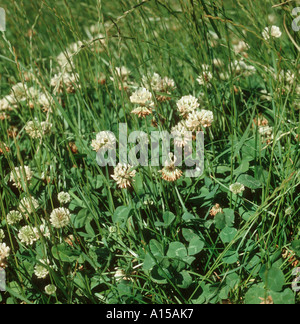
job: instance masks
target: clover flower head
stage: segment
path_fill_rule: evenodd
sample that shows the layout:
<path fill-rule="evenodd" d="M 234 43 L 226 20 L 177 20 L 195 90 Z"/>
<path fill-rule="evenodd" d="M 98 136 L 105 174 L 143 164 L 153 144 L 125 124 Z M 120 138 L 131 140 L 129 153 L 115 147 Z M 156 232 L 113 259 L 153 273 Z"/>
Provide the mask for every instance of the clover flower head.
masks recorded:
<path fill-rule="evenodd" d="M 182 116 L 186 117 L 189 114 L 195 111 L 200 105 L 198 101 L 198 99 L 191 95 L 190 95 L 182 97 L 177 103 L 177 106 L 178 110 Z"/>
<path fill-rule="evenodd" d="M 3 229 L 0 229 L 0 243 L 2 243 L 5 238 L 5 234 Z"/>
<path fill-rule="evenodd" d="M 50 221 L 53 227 L 59 229 L 68 226 L 70 222 L 70 212 L 68 209 L 64 208 L 58 208 L 54 210 L 53 210 L 50 216 Z"/>
<path fill-rule="evenodd" d="M 45 288 L 45 290 L 46 294 L 50 296 L 55 294 L 57 290 L 57 287 L 55 285 L 49 284 L 51 285 L 47 285 Z"/>
<path fill-rule="evenodd" d="M 263 32 L 262 35 L 265 40 L 269 40 L 271 37 L 276 38 L 280 38 L 282 35 L 282 33 L 279 27 L 274 25 L 270 27 L 266 27 Z"/>
<path fill-rule="evenodd" d="M 23 227 L 20 230 L 18 234 L 18 238 L 20 239 L 21 243 L 23 243 L 28 246 L 33 245 L 39 238 L 38 229 L 34 227 L 27 225 Z"/>
<path fill-rule="evenodd" d="M 52 128 L 52 124 L 46 121 L 41 122 L 40 123 L 36 117 L 34 120 L 35 121 L 29 121 L 25 126 L 25 130 L 28 135 L 33 139 L 42 138 L 46 135 L 50 133 Z"/>
<path fill-rule="evenodd" d="M 4 267 L 6 259 L 9 257 L 10 253 L 10 248 L 5 244 L 7 243 L 0 243 L 0 267 Z"/>
<path fill-rule="evenodd" d="M 91 147 L 92 146 L 94 150 L 94 151 L 98 152 L 101 149 L 112 149 L 115 147 L 116 143 L 116 138 L 114 134 L 110 132 L 106 131 L 102 131 L 96 135 L 96 139 L 92 141 Z"/>
<path fill-rule="evenodd" d="M 186 119 L 186 124 L 189 130 L 193 131 L 200 130 L 200 126 L 202 126 L 205 128 L 210 127 L 212 124 L 214 120 L 214 116 L 212 112 L 207 110 L 203 110 L 199 111 L 195 111 L 189 114 L 187 120 Z"/>
<path fill-rule="evenodd" d="M 6 218 L 8 225 L 13 225 L 19 223 L 23 218 L 22 214 L 18 211 L 12 211 L 7 214 Z"/>
<path fill-rule="evenodd" d="M 39 204 L 37 200 L 35 198 L 31 197 L 25 197 L 20 201 L 19 208 L 20 212 L 27 216 L 32 214 L 39 208 Z"/>
<path fill-rule="evenodd" d="M 60 192 L 58 195 L 58 199 L 61 204 L 66 204 L 70 202 L 71 201 L 71 197 L 69 193 L 64 192 Z"/>
<path fill-rule="evenodd" d="M 243 184 L 239 183 L 234 183 L 236 184 L 232 184 L 230 187 L 230 191 L 233 193 L 237 195 L 242 194 L 245 190 L 245 186 Z"/>
<path fill-rule="evenodd" d="M 48 260 L 40 260 L 38 261 L 42 264 L 38 264 L 35 266 L 34 273 L 38 279 L 44 279 L 48 276 L 49 272 L 46 266 L 50 264 L 50 261 Z"/>
<path fill-rule="evenodd" d="M 131 103 L 139 105 L 145 107 L 149 107 L 153 106 L 152 95 L 152 93 L 148 90 L 146 88 L 142 88 L 134 92 L 130 98 Z"/>
<path fill-rule="evenodd" d="M 16 188 L 21 189 L 22 189 L 22 183 L 23 181 L 26 185 L 26 182 L 30 182 L 33 176 L 33 173 L 29 166 L 24 166 L 24 168 L 22 167 L 17 167 L 11 172 L 10 176 L 10 180 Z"/>
<path fill-rule="evenodd" d="M 131 187 L 133 182 L 136 175 L 136 171 L 134 170 L 132 170 L 132 166 L 128 164 L 123 164 L 119 163 L 115 168 L 114 171 L 114 175 L 112 175 L 112 177 L 117 183 L 119 187 L 119 188 L 124 189 L 130 188 Z"/>

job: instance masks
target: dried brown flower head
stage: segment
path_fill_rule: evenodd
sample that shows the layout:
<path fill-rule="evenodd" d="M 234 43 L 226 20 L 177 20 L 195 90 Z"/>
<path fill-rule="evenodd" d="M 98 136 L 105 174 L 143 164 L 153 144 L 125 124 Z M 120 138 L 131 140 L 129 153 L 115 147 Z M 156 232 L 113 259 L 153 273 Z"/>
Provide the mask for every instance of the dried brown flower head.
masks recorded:
<path fill-rule="evenodd" d="M 0 141 L 0 154 L 4 154 L 4 151 L 9 152 L 10 150 L 6 145 L 5 143 L 1 143 Z"/>
<path fill-rule="evenodd" d="M 165 167 L 160 171 L 158 172 L 162 173 L 162 178 L 166 181 L 170 182 L 174 182 L 181 178 L 183 174 L 184 173 L 175 166 L 177 159 L 172 152 L 169 154 L 169 158 L 165 163 Z"/>
<path fill-rule="evenodd" d="M 263 115 L 259 115 L 257 119 L 256 117 L 253 121 L 255 123 L 253 124 L 260 127 L 262 126 L 264 127 L 269 126 L 269 122 Z"/>
<path fill-rule="evenodd" d="M 210 214 L 213 218 L 214 217 L 218 214 L 221 213 L 223 213 L 223 209 L 221 208 L 219 204 L 217 204 L 211 209 Z"/>
<path fill-rule="evenodd" d="M 73 154 L 77 154 L 78 153 L 78 149 L 75 143 L 74 142 L 70 142 L 69 145 L 70 148 Z"/>
<path fill-rule="evenodd" d="M 151 108 L 143 107 L 139 107 L 135 109 L 130 113 L 137 115 L 140 118 L 145 118 L 151 114 L 152 114 L 152 110 Z"/>
<path fill-rule="evenodd" d="M 259 298 L 262 302 L 261 301 L 261 305 L 272 305 L 274 304 L 273 300 L 271 296 L 268 296 L 266 299 L 264 298 L 259 297 Z"/>

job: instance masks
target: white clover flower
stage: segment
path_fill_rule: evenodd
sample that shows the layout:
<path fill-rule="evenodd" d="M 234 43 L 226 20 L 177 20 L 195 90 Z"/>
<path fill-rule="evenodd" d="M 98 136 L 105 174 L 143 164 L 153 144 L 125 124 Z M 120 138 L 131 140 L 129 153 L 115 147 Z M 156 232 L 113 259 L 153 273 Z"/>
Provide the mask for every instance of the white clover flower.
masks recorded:
<path fill-rule="evenodd" d="M 125 271 L 122 269 L 117 269 L 115 274 L 114 277 L 116 280 L 116 281 L 125 280 L 124 278 L 126 277 Z"/>
<path fill-rule="evenodd" d="M 23 218 L 22 214 L 18 211 L 12 211 L 8 213 L 6 217 L 8 225 L 13 225 L 19 223 Z"/>
<path fill-rule="evenodd" d="M 94 151 L 98 152 L 101 149 L 112 149 L 115 147 L 116 143 L 116 139 L 115 135 L 111 132 L 106 131 L 102 131 L 96 135 L 96 139 L 92 141 L 91 147 L 92 146 L 94 150 Z"/>
<path fill-rule="evenodd" d="M 116 233 L 117 232 L 117 228 L 114 226 L 110 226 L 108 229 L 110 234 Z"/>
<path fill-rule="evenodd" d="M 146 206 L 152 206 L 156 203 L 152 200 L 146 200 L 142 203 Z"/>
<path fill-rule="evenodd" d="M 131 103 L 139 105 L 145 107 L 149 107 L 153 106 L 152 95 L 152 93 L 148 90 L 146 88 L 142 88 L 134 92 L 130 98 Z"/>
<path fill-rule="evenodd" d="M 55 294 L 57 290 L 56 286 L 51 284 L 49 286 L 48 284 L 45 288 L 45 290 L 46 294 L 50 296 Z"/>
<path fill-rule="evenodd" d="M 57 62 L 61 68 L 65 68 L 67 72 L 71 72 L 74 68 L 75 66 L 73 60 L 73 58 L 71 58 L 72 52 L 71 54 L 68 50 L 64 52 L 62 52 L 56 57 Z"/>
<path fill-rule="evenodd" d="M 273 128 L 269 126 L 260 126 L 258 130 L 259 130 L 259 134 L 265 137 L 273 137 Z"/>
<path fill-rule="evenodd" d="M 26 99 L 26 94 L 27 88 L 26 84 L 24 84 L 20 82 L 12 87 L 11 94 L 15 99 L 19 101 L 24 101 L 22 100 Z"/>
<path fill-rule="evenodd" d="M 185 121 L 182 121 L 172 128 L 171 132 L 174 137 L 174 142 L 177 147 L 183 147 L 187 145 L 189 140 L 190 140 L 187 135 L 188 129 Z"/>
<path fill-rule="evenodd" d="M 34 108 L 34 105 L 36 101 L 39 96 L 39 90 L 35 87 L 30 87 L 27 92 L 27 93 L 29 100 L 29 106 L 30 108 Z"/>
<path fill-rule="evenodd" d="M 39 207 L 39 203 L 38 202 L 35 198 L 31 197 L 29 198 L 25 197 L 20 201 L 19 208 L 20 212 L 27 216 L 34 213 Z"/>
<path fill-rule="evenodd" d="M 38 97 L 40 93 L 38 89 L 35 87 L 30 87 L 28 90 L 28 96 L 33 99 L 37 98 Z"/>
<path fill-rule="evenodd" d="M 0 100 L 0 111 L 11 110 L 13 109 L 13 107 L 17 102 L 14 98 L 9 95 Z"/>
<path fill-rule="evenodd" d="M 50 216 L 50 221 L 53 227 L 59 229 L 68 226 L 70 222 L 70 217 L 71 215 L 69 210 L 65 208 L 58 208 L 54 210 L 53 210 Z"/>
<path fill-rule="evenodd" d="M 62 68 L 66 70 L 66 72 L 72 72 L 75 68 L 74 60 L 73 59 L 72 54 L 76 53 L 80 48 L 84 44 L 80 41 L 79 41 L 69 45 L 67 49 L 59 54 L 56 59 L 58 64 L 59 64 L 60 68 Z"/>
<path fill-rule="evenodd" d="M 97 33 L 101 32 L 102 26 L 98 25 L 100 24 L 98 22 L 97 24 L 91 25 L 89 28 L 90 33 L 93 34 L 99 34 Z"/>
<path fill-rule="evenodd" d="M 288 84 L 292 85 L 297 78 L 296 74 L 292 71 L 288 70 L 289 71 L 286 71 L 285 75 L 285 79 Z"/>
<path fill-rule="evenodd" d="M 244 61 L 245 60 L 235 60 L 231 65 L 233 70 L 234 70 L 236 74 L 242 74 L 246 76 L 248 76 L 252 75 L 256 73 L 256 69 L 255 67 L 251 65 L 247 65 Z"/>
<path fill-rule="evenodd" d="M 77 51 L 84 46 L 84 43 L 81 41 L 77 41 L 79 42 L 75 42 L 69 45 L 68 47 L 68 51 L 72 52 L 73 53 L 79 52 Z"/>
<path fill-rule="evenodd" d="M 125 281 L 131 281 L 133 280 L 129 277 L 126 277 L 126 274 L 124 270 L 119 268 L 115 268 L 116 271 L 114 277 L 116 281 L 124 280 Z"/>
<path fill-rule="evenodd" d="M 3 242 L 4 238 L 5 238 L 5 234 L 3 229 L 0 229 L 0 243 Z"/>
<path fill-rule="evenodd" d="M 51 86 L 54 87 L 54 93 L 63 93 L 65 88 L 68 93 L 74 93 L 75 91 L 75 86 L 80 89 L 80 85 L 77 82 L 78 78 L 79 80 L 79 75 L 76 73 L 71 73 L 66 72 L 55 75 L 51 80 Z"/>
<path fill-rule="evenodd" d="M 198 99 L 191 95 L 189 95 L 181 98 L 177 103 L 177 107 L 179 111 L 182 116 L 186 116 L 190 113 L 194 112 L 200 105 L 198 101 Z"/>
<path fill-rule="evenodd" d="M 23 167 L 17 167 L 11 172 L 10 176 L 10 180 L 16 188 L 21 189 L 22 189 L 22 185 L 23 181 L 26 185 L 27 181 L 29 183 L 33 176 L 33 172 L 31 171 L 30 167 L 26 166 Z"/>
<path fill-rule="evenodd" d="M 271 24 L 275 24 L 277 20 L 278 17 L 274 14 L 273 13 L 268 15 L 268 20 Z"/>
<path fill-rule="evenodd" d="M 34 272 L 37 278 L 40 279 L 45 279 L 49 273 L 47 269 L 40 265 L 37 265 L 35 268 Z"/>
<path fill-rule="evenodd" d="M 212 86 L 211 85 L 210 82 L 213 78 L 213 75 L 211 71 L 210 72 L 210 67 L 207 65 L 202 65 L 203 72 L 199 76 L 197 79 L 197 81 L 201 86 L 206 85 L 208 87 Z"/>
<path fill-rule="evenodd" d="M 51 234 L 49 229 L 44 219 L 43 218 L 42 223 L 39 228 L 40 229 L 40 233 L 44 236 L 42 237 L 49 238 L 50 238 L 50 234 Z"/>
<path fill-rule="evenodd" d="M 148 90 L 152 89 L 155 92 L 161 92 L 162 86 L 162 79 L 160 75 L 156 73 L 154 73 L 153 76 L 152 75 L 149 79 L 149 81 L 147 76 L 143 76 L 142 80 Z"/>
<path fill-rule="evenodd" d="M 13 94 L 8 94 L 10 95 L 7 95 L 4 99 L 8 104 L 10 108 L 8 109 L 12 109 L 12 107 L 17 107 L 18 101 Z"/>
<path fill-rule="evenodd" d="M 145 84 L 147 89 L 150 90 L 152 89 L 155 92 L 168 92 L 169 90 L 173 90 L 175 87 L 175 82 L 173 79 L 166 77 L 162 78 L 159 74 L 155 73 L 149 78 L 149 80 L 147 76 L 143 76 L 142 81 L 143 79 L 143 84 Z"/>
<path fill-rule="evenodd" d="M 34 121 L 29 121 L 25 126 L 25 130 L 28 135 L 32 138 L 34 139 L 43 137 L 51 132 L 52 124 L 48 122 L 39 122 L 37 118 L 35 118 Z"/>
<path fill-rule="evenodd" d="M 273 140 L 274 136 L 273 131 L 274 133 L 274 128 L 267 125 L 263 125 L 258 127 L 258 131 L 261 136 L 263 142 L 269 143 Z"/>
<path fill-rule="evenodd" d="M 48 276 L 49 272 L 47 268 L 45 266 L 49 265 L 50 263 L 50 261 L 48 260 L 40 260 L 38 261 L 42 264 L 38 264 L 35 266 L 34 273 L 38 279 L 44 279 Z"/>
<path fill-rule="evenodd" d="M 116 67 L 115 69 L 117 74 L 123 81 L 126 80 L 131 73 L 131 72 L 127 67 L 123 66 L 121 67 Z"/>
<path fill-rule="evenodd" d="M 175 81 L 172 79 L 168 77 L 164 77 L 162 80 L 162 90 L 165 91 L 175 89 L 176 85 L 175 86 Z"/>
<path fill-rule="evenodd" d="M 187 120 L 186 119 L 186 124 L 189 130 L 193 131 L 198 130 L 201 125 L 205 128 L 210 127 L 212 124 L 214 120 L 214 117 L 213 112 L 206 110 L 202 110 L 200 111 L 195 111 L 189 114 Z"/>
<path fill-rule="evenodd" d="M 112 178 L 116 181 L 120 189 L 130 188 L 134 179 L 136 175 L 136 171 L 131 169 L 133 168 L 132 166 L 127 164 L 123 164 L 119 163 L 115 168 L 114 171 L 114 175 L 112 175 Z"/>
<path fill-rule="evenodd" d="M 6 98 L 4 98 L 0 100 L 0 111 L 9 110 L 10 106 L 6 100 L 4 99 Z"/>
<path fill-rule="evenodd" d="M 71 195 L 70 197 L 69 193 L 64 192 L 60 192 L 58 195 L 58 199 L 61 204 L 66 204 L 70 202 L 71 200 Z"/>
<path fill-rule="evenodd" d="M 217 67 L 223 67 L 224 66 L 224 62 L 220 59 L 219 58 L 215 58 L 214 60 L 213 58 L 213 65 Z"/>
<path fill-rule="evenodd" d="M 6 259 L 9 257 L 10 253 L 10 248 L 5 244 L 7 243 L 0 243 L 0 267 L 3 267 Z"/>
<path fill-rule="evenodd" d="M 249 64 L 244 72 L 245 77 L 246 76 L 250 76 L 255 74 L 257 70 L 256 69 L 254 66 L 250 65 Z"/>
<path fill-rule="evenodd" d="M 116 72 L 114 73 L 118 76 L 117 80 L 120 92 L 121 91 L 124 89 L 124 90 L 128 90 L 131 84 L 128 80 L 129 75 L 130 77 L 131 72 L 127 67 L 123 66 L 121 67 L 116 67 L 114 71 Z M 99 45 L 98 48 L 94 49 L 97 51 L 97 50 L 101 52 L 103 49 L 104 48 L 99 48 Z M 115 82 L 115 80 L 113 76 L 111 76 L 110 79 L 111 81 Z M 102 81 L 104 82 L 103 77 L 101 77 Z M 105 45 L 105 41 L 101 43 Z M 106 77 L 105 78 L 106 80 Z"/>
<path fill-rule="evenodd" d="M 293 212 L 293 211 L 292 207 L 288 207 L 285 211 L 285 215 L 287 216 L 291 216 Z"/>
<path fill-rule="evenodd" d="M 223 80 L 229 80 L 230 78 L 230 74 L 227 72 L 223 73 L 222 71 L 220 74 L 220 79 Z"/>
<path fill-rule="evenodd" d="M 262 35 L 265 40 L 269 40 L 271 37 L 276 38 L 280 38 L 282 35 L 282 33 L 279 27 L 277 26 L 273 26 L 271 27 L 266 27 L 263 32 Z"/>
<path fill-rule="evenodd" d="M 271 101 L 272 101 L 272 97 L 271 93 L 270 93 L 266 90 L 261 90 L 260 94 L 261 93 L 260 99 L 262 100 Z"/>
<path fill-rule="evenodd" d="M 201 118 L 201 122 L 202 126 L 206 128 L 206 127 L 210 127 L 212 124 L 214 120 L 214 116 L 212 111 L 205 110 L 201 110 L 200 113 Z"/>
<path fill-rule="evenodd" d="M 39 239 L 38 229 L 37 228 L 27 225 L 23 227 L 19 230 L 18 237 L 22 243 L 26 244 L 27 246 L 32 245 Z"/>
<path fill-rule="evenodd" d="M 40 93 L 38 97 L 38 104 L 43 108 L 47 110 L 49 110 L 51 106 L 54 102 L 53 98 L 49 95 L 47 95 L 44 93 Z"/>
<path fill-rule="evenodd" d="M 234 183 L 236 184 L 232 184 L 230 187 L 230 191 L 235 194 L 237 194 L 235 195 L 241 194 L 245 191 L 245 187 L 244 185 L 239 183 Z"/>
<path fill-rule="evenodd" d="M 243 41 L 239 41 L 239 43 L 232 48 L 234 48 L 234 52 L 237 54 L 245 52 L 250 49 L 250 47 L 247 43 Z"/>

